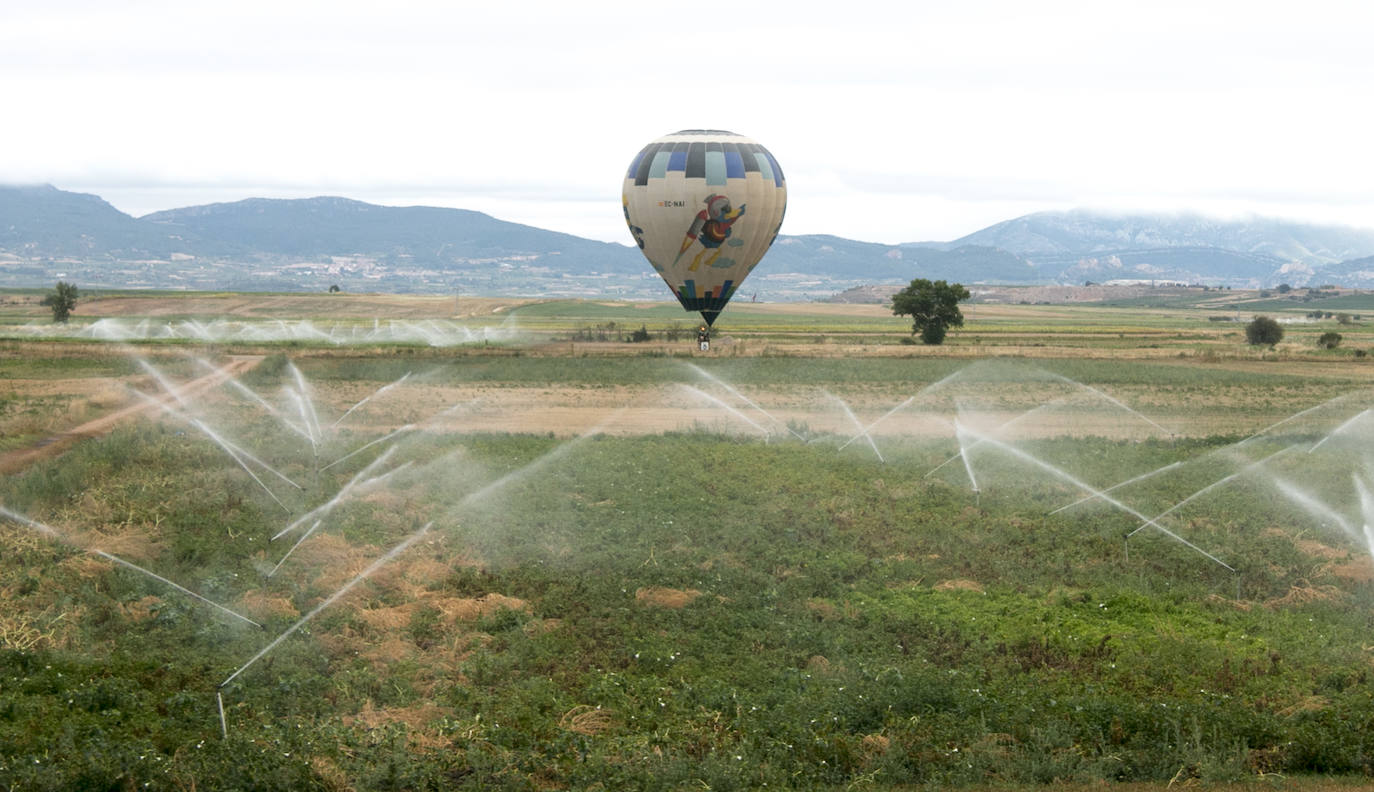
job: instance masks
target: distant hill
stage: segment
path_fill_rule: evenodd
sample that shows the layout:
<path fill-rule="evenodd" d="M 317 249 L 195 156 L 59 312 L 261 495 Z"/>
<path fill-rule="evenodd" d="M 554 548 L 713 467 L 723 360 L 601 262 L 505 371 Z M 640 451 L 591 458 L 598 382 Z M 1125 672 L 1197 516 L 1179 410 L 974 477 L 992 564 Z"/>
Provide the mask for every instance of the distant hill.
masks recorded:
<path fill-rule="evenodd" d="M 1161 215 L 1128 215 L 1078 210 L 1063 212 L 1041 212 L 998 223 L 951 242 L 948 246 L 975 245 L 998 247 L 1030 258 L 1106 254 L 1128 250 L 1154 250 L 1170 248 L 1215 249 L 1255 254 L 1312 264 L 1327 264 L 1361 256 L 1374 255 L 1374 230 L 1315 225 L 1261 218 L 1240 221 L 1215 219 L 1193 214 Z"/>
<path fill-rule="evenodd" d="M 97 197 L 44 186 L 0 186 L 0 285 L 42 286 L 61 276 L 88 287 L 315 290 L 337 285 L 347 290 L 486 293 L 663 299 L 669 295 L 637 249 L 504 221 L 479 212 L 437 207 L 387 207 L 339 197 L 285 200 L 255 199 L 166 210 L 135 219 Z M 1374 286 L 1374 231 L 1267 220 L 1223 221 L 1197 216 L 1115 215 L 1082 211 L 1037 213 L 999 223 L 954 241 L 885 245 L 826 235 L 781 235 L 748 282 L 768 300 L 810 299 L 864 284 L 903 283 L 917 277 L 987 284 L 1040 284 L 1166 280 L 1236 286 L 1313 285 Z"/>
<path fill-rule="evenodd" d="M 97 196 L 63 191 L 49 185 L 0 187 L 0 251 L 27 257 L 67 257 L 130 258 L 165 257 L 188 248 L 187 241 L 167 236 L 164 231 L 121 212 Z"/>
<path fill-rule="evenodd" d="M 1264 286 L 1286 281 L 1298 286 L 1332 277 L 1332 266 L 1346 260 L 1374 254 L 1374 230 L 1306 224 L 1272 219 L 1220 220 L 1193 214 L 1163 215 L 1125 215 L 1079 210 L 1032 214 L 999 223 L 954 241 L 947 246 L 980 245 L 1000 248 L 1025 258 L 1047 277 L 1065 282 L 1089 279 L 1169 279 L 1243 286 Z"/>
<path fill-rule="evenodd" d="M 137 222 L 153 225 L 168 234 L 197 239 L 202 255 L 266 254 L 302 258 L 341 255 L 401 257 L 420 262 L 441 264 L 460 260 L 558 256 L 571 267 L 624 272 L 640 270 L 639 253 L 623 245 L 595 241 L 500 220 L 476 211 L 430 207 L 385 207 L 339 197 L 318 197 L 306 199 L 254 199 L 169 210 L 146 215 Z"/>

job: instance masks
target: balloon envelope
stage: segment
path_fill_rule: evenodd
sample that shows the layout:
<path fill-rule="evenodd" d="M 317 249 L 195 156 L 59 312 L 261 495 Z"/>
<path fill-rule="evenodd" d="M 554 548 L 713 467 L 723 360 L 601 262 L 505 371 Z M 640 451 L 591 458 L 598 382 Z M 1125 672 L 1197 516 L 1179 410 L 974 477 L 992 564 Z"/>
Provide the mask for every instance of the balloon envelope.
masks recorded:
<path fill-rule="evenodd" d="M 777 236 L 786 207 L 786 182 L 776 159 L 761 145 L 747 137 L 720 130 L 683 130 L 652 141 L 632 160 L 625 177 L 622 196 L 626 222 L 643 253 L 688 311 L 699 311 L 710 325 Z"/>

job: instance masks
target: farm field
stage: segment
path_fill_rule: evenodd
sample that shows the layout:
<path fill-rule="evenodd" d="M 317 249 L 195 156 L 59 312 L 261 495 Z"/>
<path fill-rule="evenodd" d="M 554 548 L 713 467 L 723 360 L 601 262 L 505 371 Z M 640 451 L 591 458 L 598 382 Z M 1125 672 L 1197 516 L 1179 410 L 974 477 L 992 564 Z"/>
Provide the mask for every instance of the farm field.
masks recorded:
<path fill-rule="evenodd" d="M 1341 326 L 1341 347 L 1319 351 L 1309 338 L 1337 323 L 1293 324 L 1276 350 L 1246 347 L 1241 326 L 1209 321 L 1213 308 L 976 304 L 944 348 L 903 345 L 907 327 L 875 306 L 731 306 L 711 354 L 665 338 L 682 312 L 656 304 L 451 300 L 152 295 L 84 312 L 72 333 L 34 333 L 42 312 L 19 300 L 0 310 L 0 789 L 1013 789 L 1356 789 L 1374 772 L 1374 459 L 1370 459 L 1374 374 L 1362 326 Z M 186 333 L 157 336 L 149 329 L 185 322 Z M 654 338 L 633 344 L 622 336 L 644 325 Z"/>

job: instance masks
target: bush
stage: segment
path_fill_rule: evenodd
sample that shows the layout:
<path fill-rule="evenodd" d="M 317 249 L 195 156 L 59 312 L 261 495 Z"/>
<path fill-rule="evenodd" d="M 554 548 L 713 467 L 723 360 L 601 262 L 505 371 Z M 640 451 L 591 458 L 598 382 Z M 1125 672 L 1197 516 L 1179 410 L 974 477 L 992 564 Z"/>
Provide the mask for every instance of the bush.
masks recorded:
<path fill-rule="evenodd" d="M 1338 333 L 1329 331 L 1322 334 L 1317 341 L 1318 348 L 1331 349 L 1336 348 L 1342 340 L 1342 335 Z"/>
<path fill-rule="evenodd" d="M 1245 331 L 1247 342 L 1252 345 L 1263 345 L 1274 346 L 1282 340 L 1284 333 L 1283 329 L 1275 319 L 1265 316 L 1258 316 L 1247 325 Z"/>

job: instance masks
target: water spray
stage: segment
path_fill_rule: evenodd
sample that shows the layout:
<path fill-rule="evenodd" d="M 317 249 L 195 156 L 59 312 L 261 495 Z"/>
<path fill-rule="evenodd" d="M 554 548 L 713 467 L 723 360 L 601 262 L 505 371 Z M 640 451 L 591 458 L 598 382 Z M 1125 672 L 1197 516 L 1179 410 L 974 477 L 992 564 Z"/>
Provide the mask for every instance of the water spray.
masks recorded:
<path fill-rule="evenodd" d="M 288 637 L 388 562 L 402 553 L 427 532 L 433 524 L 432 520 L 376 560 L 337 591 L 332 594 L 266 646 L 235 671 L 217 687 L 221 690 Z M 495 491 L 511 482 L 524 477 L 566 454 L 581 442 L 599 432 L 602 428 L 620 415 L 624 410 L 618 410 L 603 421 L 571 440 L 564 443 L 524 466 L 508 473 L 478 490 L 464 497 L 454 508 L 460 508 Z"/>
<path fill-rule="evenodd" d="M 707 379 L 720 386 L 752 408 L 762 414 L 775 425 L 784 428 L 797 439 L 806 442 L 803 437 L 727 382 L 712 374 L 693 363 L 687 362 L 683 364 L 701 377 Z"/>
<path fill-rule="evenodd" d="M 443 417 L 457 410 L 477 403 L 481 399 L 474 399 L 454 404 L 434 414 L 417 424 L 407 424 L 381 437 L 367 443 L 351 452 L 320 468 L 320 470 L 324 471 L 353 457 L 366 449 L 392 438 L 411 431 L 431 426 Z"/>
<path fill-rule="evenodd" d="M 1156 521 L 1172 513 L 1188 503 L 1208 492 L 1229 482 L 1265 464 L 1281 455 L 1295 450 L 1297 445 L 1286 447 L 1270 454 L 1225 477 L 1214 482 L 1188 496 L 1152 519 L 1142 518 L 1146 520 L 1140 526 L 1126 535 L 1128 539 L 1149 525 L 1160 528 Z"/>
<path fill-rule="evenodd" d="M 323 516 L 312 525 L 283 556 L 280 560 L 266 576 L 270 578 L 274 576 L 296 550 L 320 527 L 328 513 Z M 365 490 L 376 484 L 380 483 L 409 467 L 413 463 L 407 462 L 390 471 L 358 484 L 357 490 Z M 344 493 L 340 493 L 332 503 L 338 503 L 342 498 Z"/>
<path fill-rule="evenodd" d="M 864 437 L 880 462 L 885 464 L 885 460 L 882 455 L 873 439 L 864 428 L 846 402 L 842 399 L 824 390 L 825 395 L 840 405 L 844 412 L 851 422 L 858 430 L 860 435 Z"/>
<path fill-rule="evenodd" d="M 1045 470 L 1055 476 L 1098 497 L 1121 510 L 1143 521 L 1143 525 L 1150 525 L 1167 536 L 1194 550 L 1217 564 L 1234 573 L 1238 574 L 1236 569 L 1213 555 L 1149 518 L 1137 510 L 1094 488 L 1059 468 L 1035 457 L 1015 447 L 989 437 L 983 436 L 968 430 L 972 434 L 990 444 Z"/>
<path fill-rule="evenodd" d="M 251 666 L 333 603 L 392 559 L 403 552 L 427 533 L 433 522 L 429 522 L 375 561 L 342 587 L 319 604 L 261 650 L 217 686 L 220 691 L 244 671 Z"/>
<path fill-rule="evenodd" d="M 369 448 L 402 434 L 415 430 L 417 426 L 413 424 L 407 424 L 385 435 L 367 443 L 351 452 L 320 468 L 321 472 L 344 462 Z"/>
<path fill-rule="evenodd" d="M 362 469 L 328 501 L 303 515 L 273 536 L 270 541 L 274 541 L 289 533 L 315 516 L 327 516 L 332 509 L 349 496 L 352 489 L 371 472 L 385 463 L 396 450 L 396 446 L 393 445 Z"/>
<path fill-rule="evenodd" d="M 1093 387 L 1054 372 L 1046 371 L 1051 377 L 1091 392 L 1103 399 L 1123 409 L 1172 437 L 1175 433 L 1167 429 L 1138 411 L 1132 408 L 1111 396 Z"/>
<path fill-rule="evenodd" d="M 101 550 L 77 545 L 60 532 L 53 528 L 23 515 L 0 506 L 0 515 L 14 522 L 32 529 L 43 535 L 144 575 L 235 618 L 261 629 L 263 625 L 149 570 L 119 557 Z"/>
<path fill-rule="evenodd" d="M 726 410 L 731 414 L 760 432 L 766 438 L 770 436 L 769 430 L 750 418 L 738 409 L 714 396 L 690 385 L 678 384 L 679 387 Z"/>
<path fill-rule="evenodd" d="M 202 422 L 178 412 L 165 403 L 134 389 L 137 396 L 160 408 L 169 415 L 185 421 L 206 435 L 224 451 L 289 515 L 291 511 L 261 479 L 254 473 L 245 460 L 249 459 L 300 490 L 301 487 L 261 460 L 228 441 Z"/>
<path fill-rule="evenodd" d="M 216 432 L 199 420 L 180 413 L 164 403 L 135 390 L 134 394 L 160 408 L 169 415 L 184 421 L 203 433 L 218 445 L 287 513 L 291 511 L 261 479 L 254 473 L 245 460 L 249 459 L 293 486 L 302 489 L 297 484 L 259 459 L 226 440 Z"/>
<path fill-rule="evenodd" d="M 914 402 L 916 396 L 912 395 L 879 418 L 871 423 L 866 427 L 861 427 L 860 432 L 852 437 L 840 446 L 838 450 L 843 450 L 855 441 L 861 437 L 867 438 L 871 441 L 871 430 L 897 412 Z"/>
<path fill-rule="evenodd" d="M 972 467 L 967 447 L 964 442 L 964 429 L 956 417 L 954 423 L 956 438 L 960 446 L 960 456 L 962 460 L 978 505 L 980 505 L 981 495 L 978 483 Z"/>
<path fill-rule="evenodd" d="M 401 384 L 411 376 L 411 372 L 408 372 L 397 380 L 378 389 L 346 410 L 330 427 L 332 429 L 338 428 L 339 424 L 353 412 L 374 398 L 379 396 Z"/>
<path fill-rule="evenodd" d="M 137 364 L 153 377 L 167 394 L 173 398 L 184 408 L 190 407 L 180 394 L 181 389 L 172 383 L 155 367 L 145 360 L 139 359 Z"/>
<path fill-rule="evenodd" d="M 1005 429 L 1064 400 L 1059 398 L 1033 408 L 1005 422 L 994 429 L 993 433 L 999 433 Z M 947 465 L 961 458 L 965 451 L 977 448 L 984 441 L 979 439 L 968 445 L 966 450 L 962 445 L 960 452 L 951 456 L 925 474 L 924 478 L 928 478 Z"/>
<path fill-rule="evenodd" d="M 304 438 L 309 440 L 309 435 L 307 431 L 281 413 L 278 409 L 236 378 L 231 376 L 225 382 L 239 393 L 260 406 L 284 426 Z M 204 367 L 213 369 L 213 365 L 200 358 L 195 358 L 196 363 Z"/>
<path fill-rule="evenodd" d="M 933 383 L 922 388 L 863 429 L 860 433 L 853 436 L 838 449 L 842 450 L 863 436 L 866 435 L 897 412 L 914 402 L 917 397 L 935 391 L 963 374 L 966 369 L 961 368 Z"/>
<path fill-rule="evenodd" d="M 1101 493 L 1108 493 L 1120 488 L 1128 486 L 1150 478 L 1181 466 L 1184 462 L 1178 461 L 1137 476 L 1102 490 Z M 1097 498 L 1097 494 L 1091 494 L 1074 502 L 1050 512 L 1049 514 L 1053 515 Z"/>
<path fill-rule="evenodd" d="M 1342 432 L 1366 416 L 1371 410 L 1365 409 L 1341 424 L 1325 436 L 1308 450 L 1309 454 L 1315 451 L 1333 437 Z"/>

